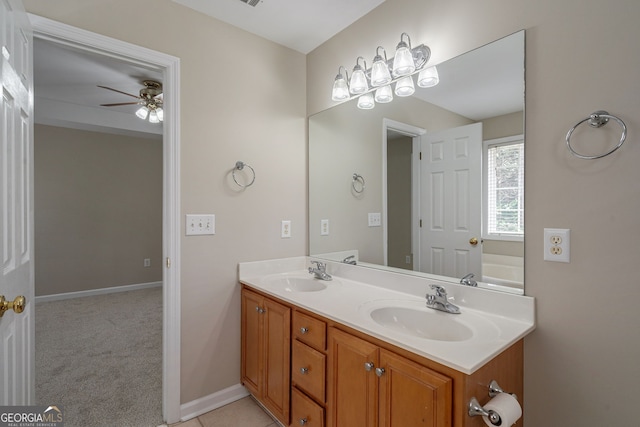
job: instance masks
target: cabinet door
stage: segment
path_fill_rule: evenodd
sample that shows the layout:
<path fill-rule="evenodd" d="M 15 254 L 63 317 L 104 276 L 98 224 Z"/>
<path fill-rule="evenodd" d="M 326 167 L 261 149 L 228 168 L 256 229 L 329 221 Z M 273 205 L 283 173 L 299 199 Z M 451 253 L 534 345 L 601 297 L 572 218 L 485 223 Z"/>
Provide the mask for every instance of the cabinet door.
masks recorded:
<path fill-rule="evenodd" d="M 378 379 L 374 371 L 378 364 L 378 347 L 368 342 L 336 329 L 330 327 L 329 332 L 328 374 L 328 393 L 327 410 L 329 427 L 367 427 L 378 426 Z M 372 363 L 373 369 L 367 370 L 365 364 Z"/>
<path fill-rule="evenodd" d="M 263 318 L 264 324 L 265 377 L 262 395 L 264 405 L 285 425 L 289 425 L 290 369 L 290 350 L 291 344 L 290 335 L 291 317 L 289 308 L 265 297 Z"/>
<path fill-rule="evenodd" d="M 241 301 L 242 331 L 241 348 L 242 366 L 241 377 L 243 383 L 252 394 L 258 397 L 263 383 L 263 371 L 264 365 L 262 361 L 262 349 L 263 345 L 262 340 L 263 335 L 262 328 L 262 315 L 260 311 L 263 309 L 263 297 L 243 289 Z"/>
<path fill-rule="evenodd" d="M 380 366 L 384 369 L 384 373 L 380 376 L 380 427 L 450 427 L 452 420 L 452 379 L 407 359 L 385 350 L 380 350 Z"/>

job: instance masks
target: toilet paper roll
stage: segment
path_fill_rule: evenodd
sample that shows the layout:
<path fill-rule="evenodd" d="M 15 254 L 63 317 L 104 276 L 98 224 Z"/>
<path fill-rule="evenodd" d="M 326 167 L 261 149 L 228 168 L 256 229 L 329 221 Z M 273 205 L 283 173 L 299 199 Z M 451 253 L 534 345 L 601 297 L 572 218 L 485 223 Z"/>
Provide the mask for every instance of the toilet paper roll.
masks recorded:
<path fill-rule="evenodd" d="M 500 393 L 493 398 L 486 404 L 482 407 L 488 411 L 494 411 L 501 417 L 501 423 L 497 425 L 504 427 L 510 427 L 518 421 L 522 415 L 522 409 L 519 403 L 515 397 L 508 393 Z M 486 416 L 482 416 L 486 425 L 492 427 L 496 426 Z"/>

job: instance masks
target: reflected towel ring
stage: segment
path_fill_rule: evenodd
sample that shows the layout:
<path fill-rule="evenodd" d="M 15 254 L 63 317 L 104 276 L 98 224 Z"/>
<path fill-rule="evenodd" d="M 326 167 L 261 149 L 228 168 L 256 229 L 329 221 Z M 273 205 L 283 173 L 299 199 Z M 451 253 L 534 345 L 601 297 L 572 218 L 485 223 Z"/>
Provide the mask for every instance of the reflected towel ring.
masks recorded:
<path fill-rule="evenodd" d="M 352 186 L 353 190 L 357 193 L 361 193 L 364 191 L 365 187 L 365 182 L 364 178 L 360 175 L 356 173 L 354 173 L 352 179 Z M 360 187 L 359 189 L 357 188 Z"/>
<path fill-rule="evenodd" d="M 606 111 L 600 110 L 593 113 L 588 117 L 582 120 L 570 129 L 566 136 L 566 143 L 567 147 L 574 156 L 583 159 L 598 159 L 606 156 L 614 152 L 622 146 L 626 138 L 627 132 L 626 124 L 619 118 L 613 115 L 611 115 Z M 608 123 L 609 119 L 615 120 L 622 128 L 622 133 L 618 144 L 611 150 L 603 154 L 590 156 L 581 154 L 575 151 L 571 145 L 570 139 L 572 134 L 578 126 L 585 122 L 589 121 L 589 126 L 596 128 L 600 128 Z"/>
<path fill-rule="evenodd" d="M 251 186 L 254 182 L 256 177 L 255 172 L 253 168 L 247 164 L 241 161 L 237 161 L 234 168 L 232 172 L 232 176 L 235 183 L 239 186 L 245 188 Z M 241 184 L 237 179 L 236 175 L 236 171 L 240 171 L 244 169 L 244 167 L 246 167 L 250 169 L 252 173 L 252 177 L 251 181 L 247 184 Z"/>

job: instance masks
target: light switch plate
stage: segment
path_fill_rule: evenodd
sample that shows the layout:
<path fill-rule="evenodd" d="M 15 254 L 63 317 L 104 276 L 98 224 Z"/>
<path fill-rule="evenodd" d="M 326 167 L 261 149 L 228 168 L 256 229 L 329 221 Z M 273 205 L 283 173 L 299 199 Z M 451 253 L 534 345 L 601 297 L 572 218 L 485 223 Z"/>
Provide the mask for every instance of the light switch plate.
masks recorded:
<path fill-rule="evenodd" d="M 368 213 L 368 226 L 371 227 L 380 227 L 381 225 L 381 213 Z"/>
<path fill-rule="evenodd" d="M 186 235 L 215 235 L 215 214 L 204 214 L 200 215 L 194 214 L 186 214 Z"/>

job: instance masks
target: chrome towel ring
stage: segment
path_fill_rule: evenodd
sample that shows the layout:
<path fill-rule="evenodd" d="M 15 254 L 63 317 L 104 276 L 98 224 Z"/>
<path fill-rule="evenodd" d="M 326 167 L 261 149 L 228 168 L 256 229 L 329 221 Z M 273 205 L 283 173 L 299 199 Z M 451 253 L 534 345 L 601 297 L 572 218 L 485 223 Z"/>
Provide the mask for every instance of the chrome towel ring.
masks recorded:
<path fill-rule="evenodd" d="M 570 152 L 575 156 L 582 159 L 598 159 L 606 156 L 614 152 L 622 146 L 626 138 L 627 132 L 626 124 L 619 118 L 613 115 L 611 115 L 606 111 L 600 110 L 593 113 L 588 117 L 580 121 L 569 130 L 566 136 L 566 145 Z M 575 151 L 571 145 L 570 138 L 577 127 L 583 123 L 588 121 L 590 126 L 596 128 L 600 128 L 608 123 L 609 119 L 612 119 L 618 122 L 622 129 L 622 133 L 619 142 L 614 148 L 607 152 L 602 154 L 590 156 L 581 154 Z"/>
<path fill-rule="evenodd" d="M 237 161 L 234 168 L 232 172 L 232 176 L 235 183 L 239 186 L 245 188 L 251 186 L 254 182 L 256 177 L 255 172 L 253 168 L 247 164 L 241 161 Z M 249 183 L 245 184 L 241 184 L 237 179 L 236 175 L 236 171 L 241 171 L 246 167 L 250 169 L 252 174 L 252 178 Z"/>
<path fill-rule="evenodd" d="M 360 175 L 356 173 L 354 173 L 352 177 L 352 187 L 355 192 L 360 194 L 364 191 L 365 187 L 365 182 L 364 178 Z"/>

